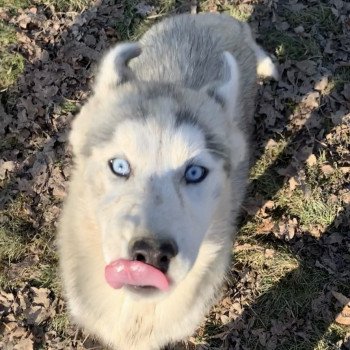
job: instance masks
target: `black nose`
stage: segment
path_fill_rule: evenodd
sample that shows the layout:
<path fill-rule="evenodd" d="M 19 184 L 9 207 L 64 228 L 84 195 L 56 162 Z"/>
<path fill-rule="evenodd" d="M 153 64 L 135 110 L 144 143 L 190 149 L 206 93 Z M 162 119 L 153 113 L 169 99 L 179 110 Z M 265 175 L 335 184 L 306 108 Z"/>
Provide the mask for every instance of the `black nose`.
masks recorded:
<path fill-rule="evenodd" d="M 139 237 L 131 242 L 129 245 L 129 253 L 132 260 L 140 261 L 153 266 L 165 273 L 167 272 L 171 259 L 175 257 L 178 252 L 178 248 L 174 240 L 168 239 L 158 239 L 150 237 Z"/>

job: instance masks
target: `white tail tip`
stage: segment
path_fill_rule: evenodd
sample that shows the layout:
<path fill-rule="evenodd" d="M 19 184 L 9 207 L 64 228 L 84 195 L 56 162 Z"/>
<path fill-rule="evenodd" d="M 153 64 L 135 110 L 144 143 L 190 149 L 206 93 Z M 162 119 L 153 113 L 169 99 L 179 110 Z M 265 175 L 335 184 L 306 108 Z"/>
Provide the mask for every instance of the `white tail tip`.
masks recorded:
<path fill-rule="evenodd" d="M 271 58 L 267 56 L 265 56 L 265 57 L 259 60 L 258 58 L 257 70 L 257 74 L 260 76 L 270 78 L 277 80 L 279 79 L 279 74 L 277 69 Z"/>

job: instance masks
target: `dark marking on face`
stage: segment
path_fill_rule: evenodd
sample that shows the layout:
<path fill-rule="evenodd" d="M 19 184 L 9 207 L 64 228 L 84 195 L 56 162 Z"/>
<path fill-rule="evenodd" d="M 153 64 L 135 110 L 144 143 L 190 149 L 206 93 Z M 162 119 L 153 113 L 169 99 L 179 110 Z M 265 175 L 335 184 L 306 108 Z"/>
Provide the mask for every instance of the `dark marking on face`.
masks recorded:
<path fill-rule="evenodd" d="M 205 132 L 206 147 L 208 151 L 214 155 L 215 156 L 224 160 L 224 170 L 229 174 L 231 170 L 230 152 L 223 142 L 220 141 L 216 136 L 209 132 Z"/>
<path fill-rule="evenodd" d="M 183 197 L 181 191 L 180 186 L 180 182 L 175 182 L 174 186 L 182 207 L 184 208 L 185 206 Z"/>
<path fill-rule="evenodd" d="M 112 139 L 115 129 L 106 124 L 105 124 L 98 126 L 98 129 L 93 129 L 88 132 L 86 136 L 86 141 L 83 147 L 82 146 L 81 154 L 84 156 L 88 157 L 91 155 L 92 151 L 93 148 L 99 145 L 107 142 Z"/>
<path fill-rule="evenodd" d="M 231 169 L 230 154 L 229 150 L 225 145 L 219 138 L 219 137 L 210 132 L 207 126 L 204 125 L 200 122 L 195 113 L 194 113 L 188 108 L 178 110 L 176 114 L 176 119 L 175 126 L 179 127 L 180 125 L 185 124 L 196 127 L 204 134 L 205 138 L 206 145 L 206 149 L 216 157 L 220 158 L 224 160 L 224 170 L 229 174 Z"/>
<path fill-rule="evenodd" d="M 198 126 L 199 124 L 198 118 L 196 118 L 195 114 L 190 110 L 186 108 L 179 110 L 176 113 L 175 117 L 176 119 L 175 126 L 178 127 L 183 124 L 189 124 L 194 126 Z"/>

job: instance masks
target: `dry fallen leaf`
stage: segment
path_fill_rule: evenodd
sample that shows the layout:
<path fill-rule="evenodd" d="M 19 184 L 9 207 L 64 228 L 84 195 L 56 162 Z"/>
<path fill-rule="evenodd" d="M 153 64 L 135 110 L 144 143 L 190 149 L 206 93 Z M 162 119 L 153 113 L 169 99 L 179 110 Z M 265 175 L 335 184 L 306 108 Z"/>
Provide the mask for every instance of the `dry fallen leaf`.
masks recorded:
<path fill-rule="evenodd" d="M 30 350 L 34 349 L 34 344 L 33 340 L 29 338 L 27 338 L 20 340 L 14 347 L 13 349 L 16 350 Z"/>
<path fill-rule="evenodd" d="M 264 256 L 265 258 L 269 259 L 273 258 L 275 254 L 275 250 L 273 249 L 265 249 Z"/>
<path fill-rule="evenodd" d="M 336 298 L 343 308 L 341 312 L 336 316 L 335 320 L 338 324 L 350 326 L 350 299 L 345 296 L 341 293 L 334 291 L 332 291 L 333 296 Z"/>
<path fill-rule="evenodd" d="M 311 154 L 306 160 L 307 165 L 311 167 L 317 164 L 317 159 L 315 155 L 313 154 Z"/>
<path fill-rule="evenodd" d="M 318 80 L 314 86 L 314 89 L 321 92 L 322 93 L 326 90 L 328 83 L 328 76 L 323 76 L 319 81 Z"/>
<path fill-rule="evenodd" d="M 49 298 L 50 290 L 46 288 L 38 288 L 32 287 L 31 290 L 34 294 L 33 300 L 33 304 L 36 305 L 40 306 L 44 306 L 44 308 L 48 308 L 50 306 L 51 302 Z"/>
<path fill-rule="evenodd" d="M 1 159 L 0 160 L 0 180 L 2 180 L 6 178 L 7 171 L 8 172 L 10 172 L 14 170 L 15 168 L 15 162 L 11 161 L 5 161 Z"/>
<path fill-rule="evenodd" d="M 295 189 L 299 184 L 297 180 L 293 177 L 292 177 L 288 180 L 289 184 L 289 187 L 291 191 L 294 191 Z"/>
<path fill-rule="evenodd" d="M 332 174 L 333 172 L 334 174 L 335 169 L 330 165 L 325 164 L 327 165 L 322 165 L 321 167 L 321 171 L 327 176 Z"/>
<path fill-rule="evenodd" d="M 256 232 L 257 233 L 268 233 L 272 231 L 275 225 L 270 218 L 268 219 L 263 220 L 263 222 L 257 227 Z"/>

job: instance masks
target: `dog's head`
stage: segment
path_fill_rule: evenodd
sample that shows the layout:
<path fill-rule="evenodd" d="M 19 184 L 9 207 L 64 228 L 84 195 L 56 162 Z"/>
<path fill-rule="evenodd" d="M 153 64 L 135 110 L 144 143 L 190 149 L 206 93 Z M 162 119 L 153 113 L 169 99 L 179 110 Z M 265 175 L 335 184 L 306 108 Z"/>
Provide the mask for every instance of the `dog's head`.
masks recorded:
<path fill-rule="evenodd" d="M 81 181 L 85 184 L 84 199 L 100 231 L 103 255 L 107 266 L 106 273 L 108 282 L 116 288 L 123 286 L 143 294 L 155 288 L 143 288 L 149 286 L 164 290 L 174 288 L 185 278 L 195 263 L 203 242 L 210 240 L 220 245 L 223 241 L 219 230 L 225 230 L 230 217 L 231 173 L 244 156 L 246 147 L 243 135 L 232 129 L 232 114 L 236 106 L 238 83 L 238 70 L 236 60 L 228 53 L 223 53 L 222 60 L 227 69 L 227 80 L 223 82 L 214 82 L 198 91 L 179 87 L 174 84 L 138 81 L 127 62 L 142 52 L 137 44 L 122 44 L 110 51 L 103 60 L 93 95 L 74 122 L 71 135 L 71 141 Z"/>

